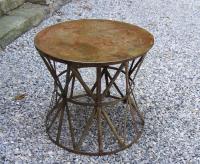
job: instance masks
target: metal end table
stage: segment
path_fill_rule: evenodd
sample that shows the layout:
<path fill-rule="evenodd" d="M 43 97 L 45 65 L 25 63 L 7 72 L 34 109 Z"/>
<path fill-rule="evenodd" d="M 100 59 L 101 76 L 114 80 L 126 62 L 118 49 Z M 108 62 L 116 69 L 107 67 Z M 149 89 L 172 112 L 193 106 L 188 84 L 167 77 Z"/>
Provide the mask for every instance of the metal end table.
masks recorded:
<path fill-rule="evenodd" d="M 143 116 L 139 110 L 133 93 L 135 77 L 144 59 L 146 54 L 153 45 L 154 41 L 153 36 L 145 30 L 137 26 L 130 24 L 117 21 L 93 19 L 83 19 L 79 20 L 68 21 L 48 27 L 38 33 L 34 40 L 35 46 L 54 80 L 54 88 L 50 108 L 46 118 L 46 130 L 49 137 L 55 144 L 71 152 L 88 155 L 107 155 L 118 152 L 127 148 L 138 141 L 142 132 L 144 124 Z M 94 76 L 87 77 L 83 72 L 87 73 L 87 69 L 94 72 Z M 91 77 L 94 77 L 93 82 Z"/>

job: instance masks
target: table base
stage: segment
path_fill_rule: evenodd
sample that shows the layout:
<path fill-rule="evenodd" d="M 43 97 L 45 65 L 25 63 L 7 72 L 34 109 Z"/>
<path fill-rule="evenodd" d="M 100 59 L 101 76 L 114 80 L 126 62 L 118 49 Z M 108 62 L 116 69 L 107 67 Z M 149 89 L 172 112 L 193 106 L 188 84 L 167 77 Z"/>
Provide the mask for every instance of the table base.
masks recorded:
<path fill-rule="evenodd" d="M 96 77 L 93 83 L 86 78 L 86 81 L 81 72 L 85 67 L 73 64 L 62 64 L 42 55 L 41 56 L 54 79 L 54 89 L 49 112 L 48 113 L 46 119 L 46 130 L 49 137 L 55 144 L 71 152 L 88 155 L 107 155 L 116 153 L 129 147 L 134 143 L 136 143 L 140 137 L 143 130 L 144 122 L 143 116 L 138 109 L 133 92 L 135 77 L 143 61 L 144 57 L 140 57 L 130 62 L 125 62 L 121 64 L 109 66 L 88 67 L 96 70 Z"/>

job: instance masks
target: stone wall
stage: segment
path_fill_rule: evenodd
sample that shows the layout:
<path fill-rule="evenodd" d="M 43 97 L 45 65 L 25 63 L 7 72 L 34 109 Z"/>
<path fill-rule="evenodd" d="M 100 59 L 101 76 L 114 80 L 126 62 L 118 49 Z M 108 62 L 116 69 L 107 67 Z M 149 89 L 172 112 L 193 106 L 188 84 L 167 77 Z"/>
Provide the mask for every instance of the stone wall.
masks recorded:
<path fill-rule="evenodd" d="M 53 14 L 53 12 L 60 8 L 63 5 L 71 1 L 69 0 L 0 0 L 0 49 L 3 49 L 9 44 L 22 34 L 31 28 L 38 25 L 42 20 Z"/>
<path fill-rule="evenodd" d="M 26 0 L 26 2 L 29 2 L 37 4 L 48 5 L 54 3 L 54 4 L 60 2 L 58 1 L 63 2 L 68 1 L 66 0 Z"/>
<path fill-rule="evenodd" d="M 54 1 L 52 0 L 27 0 L 27 2 L 29 2 L 39 4 L 46 5 L 51 3 L 52 2 Z"/>
<path fill-rule="evenodd" d="M 5 14 L 10 11 L 22 5 L 23 3 L 24 5 L 25 0 L 0 0 L 0 16 Z"/>

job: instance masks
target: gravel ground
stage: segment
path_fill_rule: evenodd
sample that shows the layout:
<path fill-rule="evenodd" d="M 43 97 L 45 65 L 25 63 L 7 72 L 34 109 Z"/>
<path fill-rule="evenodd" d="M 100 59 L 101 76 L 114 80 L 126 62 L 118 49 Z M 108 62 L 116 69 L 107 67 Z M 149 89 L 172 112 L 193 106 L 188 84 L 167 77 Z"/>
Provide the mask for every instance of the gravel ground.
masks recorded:
<path fill-rule="evenodd" d="M 5 51 L 0 52 L 0 116 L 0 163 L 65 163 L 69 162 L 76 163 L 120 163 L 124 162 L 135 163 L 200 163 L 200 56 L 200 2 L 196 0 L 181 0 L 177 1 L 171 0 L 109 0 L 73 0 L 73 2 L 63 7 L 52 17 L 44 21 L 37 27 L 27 32 L 7 47 Z M 42 61 L 34 48 L 33 41 L 35 34 L 43 28 L 61 21 L 81 18 L 102 18 L 120 20 L 136 24 L 149 30 L 155 37 L 155 44 L 145 61 L 137 78 L 136 89 L 136 97 L 138 101 L 140 109 L 145 112 L 145 121 L 144 132 L 138 144 L 134 145 L 130 148 L 117 154 L 112 156 L 96 157 L 80 156 L 67 152 L 56 146 L 49 140 L 45 132 L 44 121 L 52 90 L 52 81 Z M 18 101 L 14 100 L 15 96 L 20 94 L 26 94 L 24 99 Z"/>

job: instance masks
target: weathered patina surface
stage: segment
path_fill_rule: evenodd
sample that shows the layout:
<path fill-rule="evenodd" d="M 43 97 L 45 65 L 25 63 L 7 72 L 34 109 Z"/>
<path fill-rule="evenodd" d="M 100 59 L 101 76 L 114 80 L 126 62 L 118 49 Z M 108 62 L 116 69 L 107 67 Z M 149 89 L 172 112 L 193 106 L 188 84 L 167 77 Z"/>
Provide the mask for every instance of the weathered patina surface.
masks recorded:
<path fill-rule="evenodd" d="M 150 33 L 143 29 L 137 26 L 131 24 L 115 21 L 107 20 L 87 19 L 78 20 L 68 21 L 51 26 L 46 28 L 37 34 L 35 38 L 35 45 L 38 50 L 43 53 L 51 57 L 67 62 L 81 63 L 96 64 L 113 64 L 132 59 L 145 54 L 153 45 L 154 41 L 153 37 Z"/>

